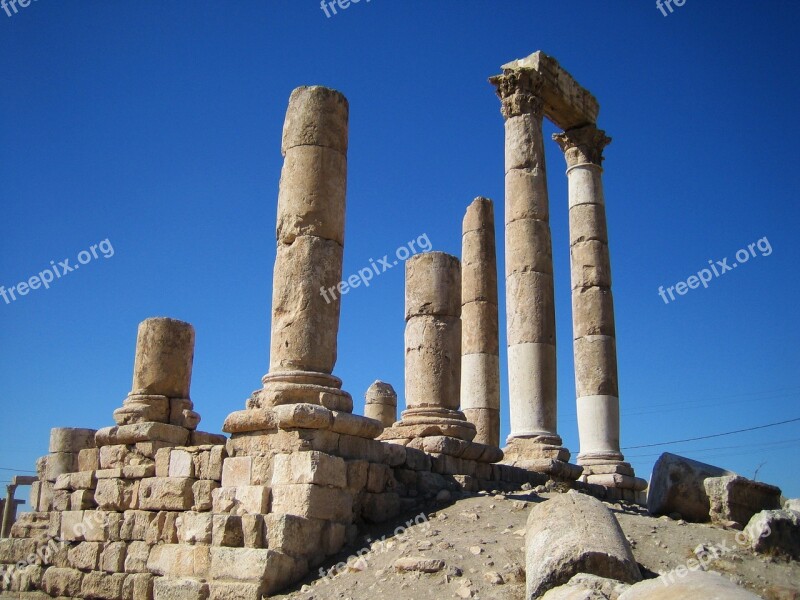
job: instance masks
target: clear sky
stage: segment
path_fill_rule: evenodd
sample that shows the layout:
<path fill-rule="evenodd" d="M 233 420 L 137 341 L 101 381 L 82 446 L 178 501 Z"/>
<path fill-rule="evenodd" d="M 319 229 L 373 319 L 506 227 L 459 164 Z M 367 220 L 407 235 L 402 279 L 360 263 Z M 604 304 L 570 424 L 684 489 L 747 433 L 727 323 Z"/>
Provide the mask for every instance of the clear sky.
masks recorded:
<path fill-rule="evenodd" d="M 205 430 L 218 432 L 227 413 L 240 409 L 267 369 L 276 202 L 281 167 L 280 136 L 289 93 L 298 85 L 321 84 L 341 90 L 350 101 L 349 181 L 344 272 L 346 276 L 425 234 L 434 249 L 459 255 L 462 213 L 476 195 L 495 199 L 502 273 L 503 122 L 489 77 L 504 63 L 541 49 L 559 60 L 601 103 L 599 124 L 614 140 L 605 153 L 605 183 L 617 322 L 623 448 L 733 431 L 800 417 L 798 283 L 796 162 L 800 97 L 797 72 L 799 5 L 792 2 L 687 2 L 665 18 L 653 2 L 459 1 L 364 0 L 327 18 L 317 0 L 210 2 L 108 2 L 36 0 L 9 17 L 0 9 L 0 228 L 0 284 L 7 289 L 68 258 L 87 264 L 8 303 L 0 299 L 0 468 L 31 471 L 36 457 L 46 453 L 50 427 L 107 427 L 130 389 L 137 323 L 150 316 L 169 316 L 193 322 L 197 335 L 192 396 Z M 344 296 L 336 372 L 362 412 L 364 391 L 376 378 L 391 382 L 403 396 L 403 270 L 398 266 Z M 645 479 L 662 449 L 701 459 L 782 486 L 787 496 L 800 496 L 800 422 L 723 437 L 624 452 Z M 575 416 L 565 162 L 555 142 L 547 142 L 558 321 L 559 431 L 574 455 L 579 451 Z M 761 241 L 747 262 L 666 303 L 657 292 L 695 275 L 714 261 L 736 263 L 736 251 Z M 502 351 L 503 437 L 508 433 L 506 357 Z M 505 348 L 505 320 L 501 310 L 501 345 Z"/>

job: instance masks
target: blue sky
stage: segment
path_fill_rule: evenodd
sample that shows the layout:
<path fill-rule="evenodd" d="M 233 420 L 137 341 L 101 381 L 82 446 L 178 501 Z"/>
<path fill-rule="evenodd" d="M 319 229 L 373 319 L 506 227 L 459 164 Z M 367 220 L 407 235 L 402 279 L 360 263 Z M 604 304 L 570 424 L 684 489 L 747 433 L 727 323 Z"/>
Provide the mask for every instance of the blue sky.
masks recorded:
<path fill-rule="evenodd" d="M 170 316 L 194 323 L 197 339 L 192 395 L 204 429 L 218 432 L 227 413 L 240 409 L 268 367 L 270 302 L 281 129 L 289 93 L 298 85 L 321 84 L 337 88 L 351 101 L 345 276 L 426 233 L 435 249 L 460 255 L 460 224 L 466 206 L 478 194 L 495 199 L 502 272 L 503 123 L 489 78 L 504 63 L 540 49 L 557 58 L 601 103 L 599 124 L 614 140 L 605 153 L 605 185 L 616 306 L 623 448 L 732 431 L 800 417 L 798 371 L 800 320 L 795 319 L 798 203 L 793 178 L 798 133 L 797 3 L 690 1 L 665 18 L 652 2 L 363 1 L 327 18 L 316 0 L 284 2 L 61 2 L 37 0 L 9 18 L 0 10 L 0 203 L 0 284 L 8 288 L 107 239 L 114 256 L 94 258 L 71 273 L 8 304 L 0 299 L 0 468 L 29 470 L 46 449 L 51 426 L 106 427 L 130 388 L 137 322 L 151 316 Z M 344 296 L 336 372 L 362 411 L 364 390 L 377 378 L 403 388 L 403 270 L 398 267 Z M 644 478 L 662 449 L 681 453 L 740 472 L 782 486 L 786 495 L 800 496 L 800 422 L 735 435 L 624 452 Z M 575 455 L 578 449 L 574 394 L 565 164 L 556 143 L 546 143 L 557 298 L 560 433 Z M 765 237 L 772 249 L 665 305 L 658 292 L 737 252 Z M 508 433 L 507 386 L 503 351 L 503 432 Z"/>

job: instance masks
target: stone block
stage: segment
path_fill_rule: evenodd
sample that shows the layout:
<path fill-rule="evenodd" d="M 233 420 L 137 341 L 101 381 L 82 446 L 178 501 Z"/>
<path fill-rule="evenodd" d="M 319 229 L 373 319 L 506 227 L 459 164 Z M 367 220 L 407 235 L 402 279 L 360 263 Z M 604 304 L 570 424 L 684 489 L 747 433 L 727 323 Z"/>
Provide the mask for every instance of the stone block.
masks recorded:
<path fill-rule="evenodd" d="M 99 561 L 99 569 L 109 573 L 121 573 L 125 571 L 125 563 L 128 543 L 119 541 L 107 544 L 101 553 Z"/>
<path fill-rule="evenodd" d="M 264 591 L 263 586 L 259 583 L 230 582 L 216 581 L 209 582 L 209 595 L 208 600 L 260 600 L 263 596 Z"/>
<path fill-rule="evenodd" d="M 168 476 L 178 478 L 193 478 L 195 474 L 193 455 L 185 450 L 177 449 L 173 449 L 170 454 Z"/>
<path fill-rule="evenodd" d="M 130 452 L 126 445 L 118 444 L 103 446 L 99 450 L 100 469 L 110 469 L 121 468 L 126 464 L 126 460 Z"/>
<path fill-rule="evenodd" d="M 371 523 L 382 523 L 394 518 L 400 513 L 401 507 L 401 502 L 398 493 L 366 493 L 363 500 L 362 509 L 362 517 L 367 521 Z"/>
<path fill-rule="evenodd" d="M 138 508 L 140 481 L 135 481 L 119 479 L 99 479 L 95 490 L 94 499 L 100 509 L 105 510 L 122 512 L 128 510 L 134 510 Z"/>
<path fill-rule="evenodd" d="M 273 472 L 272 485 L 287 484 L 312 484 L 342 488 L 347 487 L 347 466 L 342 458 L 319 452 L 313 451 L 293 454 L 280 454 L 273 457 Z"/>
<path fill-rule="evenodd" d="M 374 463 L 370 463 L 366 488 L 368 492 L 375 493 L 385 492 L 390 479 L 394 479 L 392 471 L 387 465 Z"/>
<path fill-rule="evenodd" d="M 239 486 L 235 488 L 234 498 L 237 508 L 237 514 L 267 514 L 270 510 L 270 506 L 271 492 L 269 487 L 252 485 L 250 486 Z"/>
<path fill-rule="evenodd" d="M 81 587 L 83 575 L 80 571 L 74 569 L 66 568 L 50 567 L 44 573 L 42 584 L 44 591 L 53 597 L 78 597 L 81 593 Z"/>
<path fill-rule="evenodd" d="M 167 511 L 160 511 L 150 523 L 147 530 L 144 541 L 152 545 L 160 543 L 171 544 L 177 544 L 178 540 L 178 532 L 177 521 L 182 513 Z"/>
<path fill-rule="evenodd" d="M 12 564 L 22 562 L 26 562 L 29 556 L 36 553 L 37 548 L 37 544 L 35 540 L 31 539 L 27 539 L 5 538 L 0 541 L 0 564 Z"/>
<path fill-rule="evenodd" d="M 78 451 L 78 471 L 94 471 L 100 469 L 99 454 L 99 449 L 95 448 L 89 448 Z"/>
<path fill-rule="evenodd" d="M 364 490 L 367 484 L 370 463 L 364 460 L 352 460 L 346 462 L 347 476 L 347 489 L 354 494 Z"/>
<path fill-rule="evenodd" d="M 144 540 L 150 523 L 156 516 L 154 512 L 139 510 L 129 510 L 124 512 L 120 533 L 121 539 L 125 541 Z"/>
<path fill-rule="evenodd" d="M 282 484 L 274 487 L 273 512 L 293 515 L 310 518 L 330 520 L 340 522 L 350 522 L 352 518 L 352 509 L 353 499 L 351 494 L 344 490 L 310 484 Z"/>
<path fill-rule="evenodd" d="M 156 441 L 165 442 L 174 446 L 183 446 L 189 438 L 189 430 L 178 426 L 155 422 L 146 422 L 105 428 L 98 431 L 95 437 L 99 446 L 116 445 L 122 445 L 152 442 Z"/>
<path fill-rule="evenodd" d="M 120 535 L 122 519 L 122 514 L 117 512 L 98 510 L 87 510 L 83 512 L 83 520 L 82 522 L 85 540 L 98 542 L 115 541 L 120 540 Z"/>
<path fill-rule="evenodd" d="M 709 477 L 703 482 L 710 506 L 709 515 L 712 522 L 732 521 L 744 525 L 748 523 L 753 516 L 763 510 L 775 510 L 780 508 L 781 498 L 781 489 L 774 486 L 750 480 L 740 476 Z"/>
<path fill-rule="evenodd" d="M 192 486 L 195 480 L 188 478 L 156 478 L 141 479 L 139 490 L 139 507 L 144 510 L 162 510 L 181 511 L 190 510 L 194 501 Z"/>
<path fill-rule="evenodd" d="M 155 466 L 155 477 L 169 477 L 170 459 L 172 448 L 168 447 L 166 448 L 162 448 L 157 451 L 154 458 Z"/>
<path fill-rule="evenodd" d="M 268 455 L 266 456 L 256 456 L 252 457 L 252 485 L 264 485 L 268 486 L 272 484 L 273 468 L 273 455 Z"/>
<path fill-rule="evenodd" d="M 92 490 L 84 489 L 80 489 L 70 494 L 70 501 L 69 506 L 70 510 L 87 510 L 95 508 L 96 504 L 94 500 L 94 494 Z"/>
<path fill-rule="evenodd" d="M 198 544 L 211 544 L 212 538 L 212 513 L 190 512 L 181 513 L 176 522 L 179 543 Z"/>
<path fill-rule="evenodd" d="M 155 579 L 153 588 L 154 600 L 207 600 L 209 592 L 208 584 L 197 579 L 185 578 L 176 579 L 161 577 Z"/>
<path fill-rule="evenodd" d="M 383 443 L 375 440 L 348 435 L 340 434 L 338 447 L 337 451 L 332 453 L 346 459 L 361 459 L 378 463 L 383 462 L 384 456 L 384 452 Z"/>
<path fill-rule="evenodd" d="M 87 599 L 114 600 L 121 600 L 123 586 L 126 576 L 124 573 L 109 573 L 98 571 L 94 571 L 86 574 L 83 578 L 81 589 L 81 596 Z"/>
<path fill-rule="evenodd" d="M 248 456 L 242 457 L 229 457 L 224 460 L 222 474 L 222 487 L 248 486 L 252 484 L 252 458 Z"/>
<path fill-rule="evenodd" d="M 151 549 L 150 545 L 143 541 L 130 541 L 128 545 L 124 565 L 124 571 L 127 573 L 148 573 L 147 564 Z"/>
<path fill-rule="evenodd" d="M 310 519 L 288 514 L 273 514 L 265 515 L 264 519 L 266 526 L 268 542 L 268 548 L 299 558 L 307 557 L 320 551 L 322 547 L 322 537 L 326 522 L 318 519 Z"/>
<path fill-rule="evenodd" d="M 83 525 L 84 511 L 63 511 L 61 517 L 60 538 L 66 541 L 82 541 L 84 538 L 84 527 Z"/>
<path fill-rule="evenodd" d="M 154 546 L 151 550 L 147 565 L 148 570 L 154 574 L 175 578 L 186 577 L 193 577 L 208 578 L 210 566 L 210 547 L 206 545 L 161 544 Z"/>
<path fill-rule="evenodd" d="M 265 516 L 260 514 L 247 514 L 241 516 L 242 524 L 244 546 L 250 548 L 262 548 L 267 547 L 267 533 L 265 521 Z"/>
<path fill-rule="evenodd" d="M 244 547 L 244 536 L 241 516 L 228 514 L 212 515 L 212 546 Z"/>
<path fill-rule="evenodd" d="M 131 573 L 126 576 L 123 586 L 122 597 L 123 600 L 138 600 L 153 598 L 153 583 L 154 577 L 148 573 Z"/>
<path fill-rule="evenodd" d="M 221 486 L 218 481 L 211 480 L 197 480 L 192 486 L 192 490 L 194 502 L 191 510 L 198 511 L 207 511 L 212 509 L 213 505 L 213 491 Z"/>
<path fill-rule="evenodd" d="M 98 568 L 100 553 L 102 548 L 102 544 L 98 542 L 82 542 L 68 549 L 68 561 L 71 567 L 77 569 L 85 571 L 95 570 Z"/>
<path fill-rule="evenodd" d="M 287 555 L 270 549 L 211 547 L 211 568 L 210 575 L 211 579 L 232 580 L 240 582 L 263 583 L 265 592 L 269 594 L 279 590 L 297 576 L 297 567 L 295 561 Z"/>

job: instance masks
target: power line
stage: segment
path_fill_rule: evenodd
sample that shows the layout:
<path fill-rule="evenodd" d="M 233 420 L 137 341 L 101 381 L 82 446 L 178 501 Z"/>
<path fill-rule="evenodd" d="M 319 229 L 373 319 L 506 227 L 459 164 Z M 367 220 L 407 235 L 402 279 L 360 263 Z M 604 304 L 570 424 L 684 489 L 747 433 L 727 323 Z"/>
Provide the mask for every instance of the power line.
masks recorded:
<path fill-rule="evenodd" d="M 36 473 L 36 471 L 27 470 L 10 468 L 4 468 L 0 467 L 0 471 L 8 471 L 22 473 Z"/>
<path fill-rule="evenodd" d="M 800 417 L 793 419 L 754 427 L 716 434 L 672 441 L 625 447 L 621 449 L 625 450 L 654 447 L 694 441 L 714 438 L 762 429 L 799 421 L 800 421 Z"/>
<path fill-rule="evenodd" d="M 751 444 L 747 446 L 749 450 L 764 448 L 769 448 L 775 446 L 782 446 L 800 443 L 800 438 L 795 439 L 771 442 L 767 442 Z M 734 445 L 730 446 L 714 447 L 681 450 L 681 452 L 685 454 L 694 453 L 692 454 L 733 449 L 740 449 L 742 445 Z M 644 458 L 656 456 L 660 456 L 662 453 L 656 452 L 657 453 L 640 454 L 626 455 L 626 459 L 640 458 Z"/>

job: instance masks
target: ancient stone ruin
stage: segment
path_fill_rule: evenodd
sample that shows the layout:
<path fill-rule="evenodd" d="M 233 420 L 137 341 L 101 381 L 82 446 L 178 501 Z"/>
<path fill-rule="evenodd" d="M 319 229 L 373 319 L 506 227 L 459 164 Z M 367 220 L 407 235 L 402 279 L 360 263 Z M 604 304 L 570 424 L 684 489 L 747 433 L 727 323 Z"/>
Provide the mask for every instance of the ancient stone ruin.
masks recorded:
<path fill-rule="evenodd" d="M 437 251 L 416 255 L 405 263 L 405 408 L 398 417 L 397 394 L 389 383 L 376 381 L 366 393 L 366 416 L 353 414 L 353 398 L 334 374 L 341 298 L 324 298 L 318 290 L 332 288 L 342 279 L 349 106 L 342 93 L 322 87 L 300 87 L 291 94 L 283 131 L 283 165 L 277 207 L 277 253 L 274 265 L 270 363 L 261 385 L 222 425 L 229 437 L 197 431 L 200 418 L 190 397 L 195 331 L 190 324 L 168 318 L 145 319 L 138 328 L 131 392 L 113 413 L 115 425 L 98 430 L 53 428 L 48 455 L 38 460 L 29 513 L 21 514 L 0 546 L 0 563 L 5 564 L 3 588 L 24 597 L 98 598 L 108 600 L 188 600 L 259 599 L 295 583 L 355 539 L 364 524 L 389 522 L 403 513 L 422 510 L 443 493 L 514 490 L 548 483 L 602 499 L 644 502 L 644 486 L 619 452 L 619 410 L 613 305 L 601 175 L 602 149 L 610 141 L 596 125 L 599 104 L 552 59 L 540 53 L 504 66 L 502 74 L 492 78 L 501 99 L 506 131 L 505 218 L 507 318 L 511 432 L 504 450 L 500 446 L 500 387 L 497 276 L 493 203 L 479 197 L 466 209 L 461 259 Z M 542 123 L 545 116 L 565 131 L 556 136 L 568 165 L 573 314 L 580 451 L 575 465 L 557 432 L 554 284 Z M 642 578 L 613 517 L 582 497 L 563 500 L 611 533 L 612 575 L 630 583 Z M 591 563 L 579 550 L 584 525 L 559 513 L 555 504 L 536 523 L 534 534 L 550 539 L 552 522 L 574 541 L 560 550 Z M 530 589 L 547 589 L 554 582 L 529 578 Z"/>

